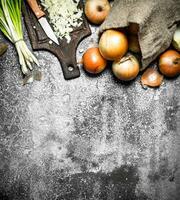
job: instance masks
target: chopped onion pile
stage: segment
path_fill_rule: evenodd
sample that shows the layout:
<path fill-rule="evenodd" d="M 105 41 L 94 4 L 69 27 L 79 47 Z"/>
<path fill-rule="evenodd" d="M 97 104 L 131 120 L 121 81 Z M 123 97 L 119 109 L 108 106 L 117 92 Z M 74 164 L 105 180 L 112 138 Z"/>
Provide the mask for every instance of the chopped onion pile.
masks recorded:
<path fill-rule="evenodd" d="M 70 34 L 73 30 L 73 27 L 79 27 L 82 23 L 82 15 L 83 11 L 82 10 L 78 8 L 78 5 L 80 0 L 41 0 L 41 3 L 47 11 L 48 11 L 49 15 L 50 22 L 53 26 L 56 36 L 61 39 L 66 38 L 67 42 L 69 43 L 71 40 Z"/>

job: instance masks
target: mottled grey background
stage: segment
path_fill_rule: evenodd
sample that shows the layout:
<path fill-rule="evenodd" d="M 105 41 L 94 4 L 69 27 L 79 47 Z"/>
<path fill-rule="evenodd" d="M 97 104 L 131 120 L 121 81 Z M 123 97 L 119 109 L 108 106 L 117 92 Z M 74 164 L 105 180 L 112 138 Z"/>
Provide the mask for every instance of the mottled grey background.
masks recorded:
<path fill-rule="evenodd" d="M 40 51 L 35 53 L 39 60 L 43 76 L 43 80 L 23 87 L 20 82 L 21 78 L 16 52 L 13 46 L 9 44 L 9 48 L 6 54 L 0 58 L 0 200 L 179 200 L 180 196 L 180 111 L 180 77 L 173 80 L 165 80 L 163 85 L 158 89 L 150 89 L 144 90 L 139 83 L 140 76 L 133 82 L 126 84 L 117 81 L 113 76 L 110 67 L 98 77 L 90 76 L 84 72 L 81 65 L 81 77 L 70 81 L 64 80 L 60 65 L 56 57 L 46 51 Z M 97 29 L 92 27 L 93 34 L 82 42 L 78 48 L 78 61 L 84 50 L 97 43 Z M 25 39 L 30 48 L 29 40 L 25 31 Z M 4 37 L 0 34 L 0 39 L 4 42 Z"/>

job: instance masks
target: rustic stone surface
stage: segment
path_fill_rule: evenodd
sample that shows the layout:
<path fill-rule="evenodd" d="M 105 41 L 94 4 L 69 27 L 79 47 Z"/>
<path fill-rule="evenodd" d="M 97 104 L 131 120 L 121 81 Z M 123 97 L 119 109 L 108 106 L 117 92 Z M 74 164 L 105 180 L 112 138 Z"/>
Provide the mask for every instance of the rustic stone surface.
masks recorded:
<path fill-rule="evenodd" d="M 180 111 L 179 107 L 180 103 L 180 77 L 173 80 L 165 80 L 163 85 L 158 89 L 150 89 L 144 90 L 139 83 L 140 76 L 134 81 L 127 84 L 119 82 L 113 77 L 110 67 L 103 73 L 96 77 L 86 74 L 81 67 L 81 77 L 70 81 L 64 80 L 59 62 L 52 54 L 44 51 L 35 52 L 38 57 L 43 75 L 43 81 L 24 86 L 20 84 L 21 75 L 15 49 L 9 43 L 9 48 L 6 54 L 0 58 L 0 200 L 86 200 L 177 200 L 180 195 L 180 132 L 179 121 Z M 92 27 L 93 35 L 83 41 L 78 48 L 78 58 L 79 60 L 84 50 L 97 41 L 97 29 Z M 25 40 L 29 43 L 28 37 L 25 32 Z M 0 34 L 0 39 L 4 41 L 4 37 Z"/>

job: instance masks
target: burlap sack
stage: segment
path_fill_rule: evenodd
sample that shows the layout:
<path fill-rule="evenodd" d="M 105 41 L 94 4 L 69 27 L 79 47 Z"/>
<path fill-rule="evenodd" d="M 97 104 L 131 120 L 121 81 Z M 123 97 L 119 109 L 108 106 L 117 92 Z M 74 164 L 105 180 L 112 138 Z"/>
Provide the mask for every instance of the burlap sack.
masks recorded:
<path fill-rule="evenodd" d="M 170 46 L 174 32 L 175 32 L 177 24 L 180 20 L 180 0 L 114 0 L 113 6 L 109 15 L 100 28 L 100 33 L 106 29 L 128 27 L 129 23 L 135 23 L 139 24 L 139 34 L 138 32 L 139 41 L 142 53 L 142 69 L 146 68 L 153 60 L 157 58 L 158 55 L 164 51 Z"/>

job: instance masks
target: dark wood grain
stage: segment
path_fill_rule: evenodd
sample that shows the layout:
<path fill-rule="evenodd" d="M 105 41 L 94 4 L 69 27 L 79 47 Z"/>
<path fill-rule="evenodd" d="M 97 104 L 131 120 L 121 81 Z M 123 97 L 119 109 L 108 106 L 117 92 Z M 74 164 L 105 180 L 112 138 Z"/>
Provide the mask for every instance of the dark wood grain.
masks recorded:
<path fill-rule="evenodd" d="M 64 77 L 67 80 L 79 77 L 80 73 L 79 69 L 77 65 L 76 56 L 76 50 L 79 43 L 83 38 L 91 34 L 91 30 L 90 29 L 87 21 L 84 15 L 83 16 L 83 22 L 81 26 L 77 28 L 75 28 L 73 32 L 71 34 L 71 39 L 70 43 L 67 43 L 65 39 L 61 40 L 59 40 L 60 45 L 58 45 L 53 42 L 54 43 L 49 43 L 50 39 L 47 36 L 44 31 L 41 27 L 38 21 L 27 4 L 28 3 L 24 3 L 23 13 L 25 22 L 29 36 L 32 46 L 33 50 L 47 50 L 54 54 L 59 60 L 60 61 Z M 79 6 L 83 9 L 83 2 L 81 1 Z"/>

